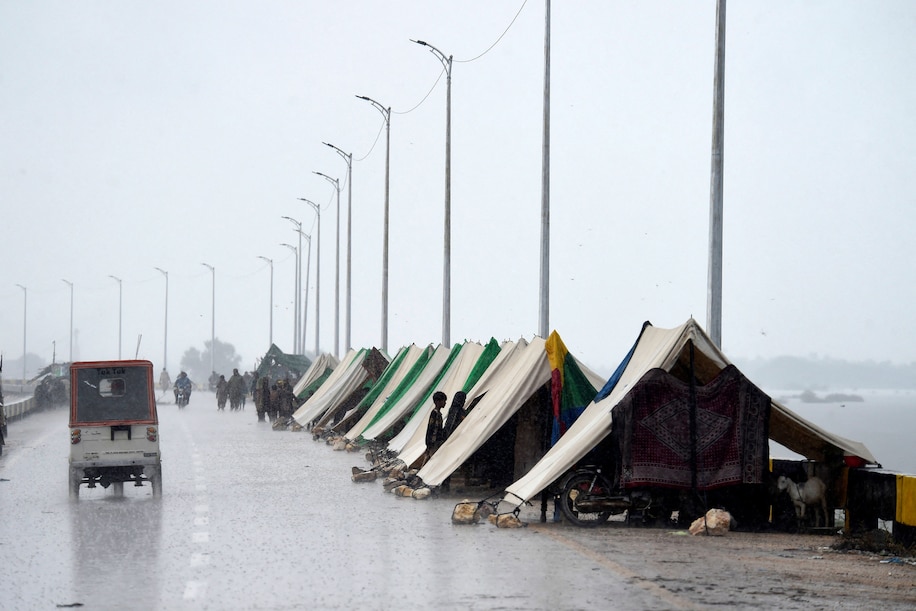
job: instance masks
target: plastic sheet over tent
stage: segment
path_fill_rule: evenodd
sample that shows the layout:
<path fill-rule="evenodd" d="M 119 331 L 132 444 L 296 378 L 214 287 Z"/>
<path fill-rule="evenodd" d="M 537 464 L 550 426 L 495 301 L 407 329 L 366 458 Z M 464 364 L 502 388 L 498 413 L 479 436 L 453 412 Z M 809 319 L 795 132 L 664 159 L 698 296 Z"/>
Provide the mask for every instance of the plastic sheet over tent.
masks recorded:
<path fill-rule="evenodd" d="M 571 468 L 612 431 L 611 410 L 650 369 L 661 368 L 670 372 L 687 367 L 688 342 L 694 345 L 694 371 L 700 381 L 710 380 L 730 363 L 692 318 L 675 329 L 656 328 L 646 323 L 634 347 L 625 360 L 623 371 L 618 372 L 563 436 L 529 472 L 507 488 L 504 501 L 517 506 L 529 500 Z M 873 455 L 863 444 L 831 434 L 808 422 L 775 401 L 771 407 L 769 438 L 798 453 L 814 459 L 823 459 L 828 452 L 834 451 L 858 456 L 869 462 L 875 462 Z"/>
<path fill-rule="evenodd" d="M 546 340 L 535 336 L 530 342 L 520 341 L 512 348 L 504 349 L 488 371 L 468 393 L 468 405 L 482 396 L 477 404 L 466 416 L 463 422 L 417 474 L 427 485 L 438 486 L 464 463 L 511 418 L 536 391 L 552 380 L 552 372 L 546 349 Z M 600 385 L 604 379 L 580 364 L 581 371 L 593 388 Z"/>
<path fill-rule="evenodd" d="M 390 405 L 386 403 L 380 416 L 364 430 L 360 437 L 367 440 L 373 440 L 381 437 L 405 417 L 422 398 L 440 374 L 450 355 L 450 350 L 440 344 L 434 351 L 423 369 L 407 388 L 403 390 Z"/>
<path fill-rule="evenodd" d="M 256 371 L 260 377 L 275 375 L 279 372 L 284 372 L 280 374 L 285 376 L 287 371 L 294 376 L 300 376 L 311 366 L 312 362 L 304 355 L 289 354 L 285 353 L 274 344 L 271 344 L 269 349 L 262 359 Z"/>

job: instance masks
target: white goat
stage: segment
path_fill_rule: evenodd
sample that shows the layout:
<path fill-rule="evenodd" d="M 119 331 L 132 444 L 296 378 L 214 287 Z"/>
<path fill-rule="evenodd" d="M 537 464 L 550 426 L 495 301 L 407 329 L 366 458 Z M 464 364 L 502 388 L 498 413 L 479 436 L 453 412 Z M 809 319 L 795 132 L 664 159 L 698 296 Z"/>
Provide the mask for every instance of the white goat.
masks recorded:
<path fill-rule="evenodd" d="M 777 483 L 777 491 L 787 491 L 795 507 L 797 517 L 801 520 L 805 517 L 806 506 L 820 506 L 824 519 L 824 526 L 827 526 L 826 484 L 820 478 L 813 476 L 801 484 L 797 484 L 791 479 L 785 476 L 779 476 Z M 815 515 L 815 526 L 819 526 L 819 516 Z"/>

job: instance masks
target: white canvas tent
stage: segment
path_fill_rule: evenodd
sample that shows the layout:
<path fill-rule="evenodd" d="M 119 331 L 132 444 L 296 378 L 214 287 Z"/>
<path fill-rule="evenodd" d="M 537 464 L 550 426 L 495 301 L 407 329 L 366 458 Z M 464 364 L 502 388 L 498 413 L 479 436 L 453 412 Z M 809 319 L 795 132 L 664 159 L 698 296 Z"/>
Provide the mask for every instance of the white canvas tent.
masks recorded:
<path fill-rule="evenodd" d="M 412 344 L 402 350 L 405 356 L 399 359 L 401 352 L 393 360 L 391 366 L 397 365 L 397 369 L 387 379 L 383 387 L 364 414 L 344 435 L 348 440 L 355 440 L 372 421 L 380 411 L 388 398 L 403 381 L 405 377 L 422 355 L 432 349 L 430 345 L 424 348 Z"/>
<path fill-rule="evenodd" d="M 303 426 L 319 418 L 329 409 L 337 405 L 362 385 L 367 378 L 367 373 L 361 364 L 369 351 L 362 349 L 352 350 L 342 359 L 340 364 L 310 398 L 297 409 L 293 416 L 297 423 Z"/>
<path fill-rule="evenodd" d="M 321 378 L 329 368 L 332 372 L 338 366 L 339 362 L 332 354 L 324 353 L 317 358 L 312 363 L 308 369 L 299 379 L 296 383 L 293 389 L 293 393 L 298 397 L 302 392 Z"/>
<path fill-rule="evenodd" d="M 484 350 L 484 346 L 475 342 L 466 342 L 447 370 L 434 386 L 424 402 L 416 407 L 414 414 L 399 433 L 388 444 L 388 449 L 397 453 L 399 458 L 409 465 L 422 456 L 426 449 L 425 438 L 429 415 L 433 408 L 432 392 L 440 391 L 445 393 L 450 400 L 456 392 L 462 390 L 471 372 Z M 443 422 L 448 414 L 443 410 Z"/>
<path fill-rule="evenodd" d="M 551 380 L 551 366 L 546 348 L 546 340 L 536 337 L 529 342 L 520 341 L 511 349 L 506 349 L 500 354 L 501 360 L 492 364 L 487 373 L 470 391 L 467 398 L 468 404 L 483 396 L 461 424 L 417 474 L 427 485 L 438 486 L 461 466 L 501 428 L 537 391 Z M 605 380 L 577 361 L 580 369 L 593 387 L 600 387 Z"/>
<path fill-rule="evenodd" d="M 355 412 L 362 400 L 391 364 L 389 357 L 375 348 L 366 350 L 361 362 L 362 376 L 362 381 L 357 383 L 354 376 L 350 392 L 342 395 L 339 401 L 333 403 L 318 417 L 313 422 L 313 431 L 323 431 L 333 427 L 337 423 L 344 422 L 349 415 Z"/>
<path fill-rule="evenodd" d="M 389 406 L 386 401 L 384 414 L 362 432 L 361 437 L 366 440 L 373 440 L 381 436 L 403 419 L 422 398 L 440 373 L 447 361 L 450 353 L 449 349 L 439 345 L 435 350 L 421 373 L 405 392 L 398 397 L 394 404 Z"/>
<path fill-rule="evenodd" d="M 632 351 L 632 355 L 610 393 L 601 396 L 586 409 L 565 434 L 529 472 L 506 489 L 505 502 L 518 506 L 534 497 L 573 466 L 612 431 L 611 411 L 649 370 L 659 368 L 669 371 L 684 364 L 690 342 L 694 347 L 695 369 L 699 378 L 710 379 L 730 363 L 692 318 L 678 327 L 666 330 L 646 324 Z M 869 462 L 875 462 L 873 455 L 863 444 L 834 435 L 803 419 L 774 401 L 771 407 L 769 436 L 773 440 L 798 453 L 814 459 L 823 459 L 827 453 L 836 452 L 859 456 Z"/>

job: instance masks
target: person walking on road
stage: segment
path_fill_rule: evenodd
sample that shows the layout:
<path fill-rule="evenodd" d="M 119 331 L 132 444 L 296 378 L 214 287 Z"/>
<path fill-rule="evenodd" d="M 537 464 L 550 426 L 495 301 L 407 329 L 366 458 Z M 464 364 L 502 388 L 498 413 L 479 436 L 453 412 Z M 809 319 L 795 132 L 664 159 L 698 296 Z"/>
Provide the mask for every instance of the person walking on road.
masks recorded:
<path fill-rule="evenodd" d="M 246 391 L 244 381 L 237 368 L 236 368 L 228 381 L 228 388 L 230 407 L 233 411 L 241 409 L 242 403 L 242 398 Z"/>
<path fill-rule="evenodd" d="M 224 410 L 229 396 L 229 386 L 224 375 L 220 375 L 216 385 L 216 397 L 218 406 L 218 410 Z"/>
<path fill-rule="evenodd" d="M 167 391 L 172 385 L 171 379 L 166 369 L 167 368 L 163 368 L 159 378 L 159 382 L 160 388 L 163 392 Z"/>

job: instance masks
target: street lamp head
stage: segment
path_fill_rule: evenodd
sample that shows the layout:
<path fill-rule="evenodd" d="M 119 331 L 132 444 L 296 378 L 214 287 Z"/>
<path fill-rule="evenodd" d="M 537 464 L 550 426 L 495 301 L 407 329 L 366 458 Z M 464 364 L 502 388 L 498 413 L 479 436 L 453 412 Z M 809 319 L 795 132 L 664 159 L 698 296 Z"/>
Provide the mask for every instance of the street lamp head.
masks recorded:
<path fill-rule="evenodd" d="M 203 263 L 203 261 L 201 264 L 206 267 L 212 272 L 215 274 L 215 267 L 207 263 Z"/>
<path fill-rule="evenodd" d="M 297 230 L 301 230 L 301 222 L 291 217 L 287 216 L 281 216 L 281 218 L 288 220 L 297 226 Z"/>
<path fill-rule="evenodd" d="M 109 275 L 109 277 L 113 279 L 119 283 L 119 285 L 122 281 L 121 279 L 113 275 Z"/>
<path fill-rule="evenodd" d="M 322 143 L 331 148 L 347 162 L 349 168 L 351 163 L 352 155 L 343 151 L 343 150 L 336 146 L 332 144 L 327 142 Z"/>
<path fill-rule="evenodd" d="M 298 198 L 299 200 L 304 202 L 311 206 L 315 211 L 320 221 L 320 207 L 315 203 L 305 198 Z"/>
<path fill-rule="evenodd" d="M 365 100 L 369 102 L 380 112 L 387 123 L 390 121 L 390 108 L 387 108 L 375 100 L 367 96 L 356 95 L 357 98 Z"/>
<path fill-rule="evenodd" d="M 452 62 L 452 56 L 447 56 L 441 51 L 432 45 L 424 41 L 411 39 L 411 41 L 426 47 L 440 60 L 449 78 L 450 78 L 450 74 Z"/>
<path fill-rule="evenodd" d="M 339 191 L 340 189 L 339 185 L 339 181 L 337 178 L 333 178 L 327 175 L 317 171 L 313 171 L 314 174 L 321 176 L 330 182 L 334 184 L 335 188 Z"/>

